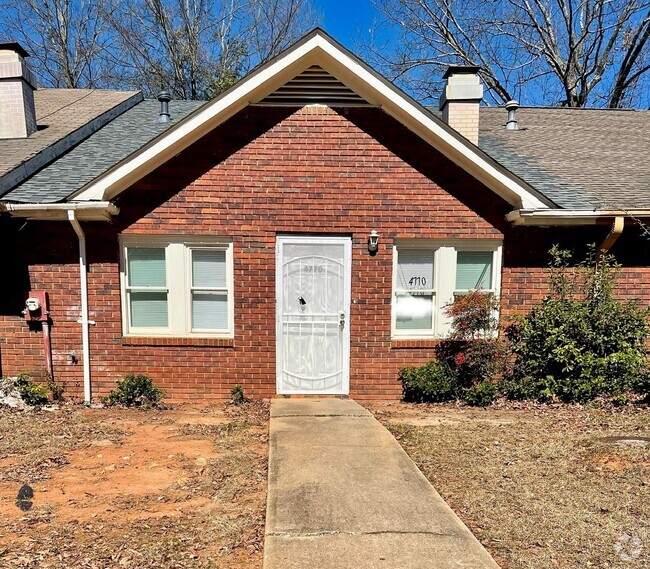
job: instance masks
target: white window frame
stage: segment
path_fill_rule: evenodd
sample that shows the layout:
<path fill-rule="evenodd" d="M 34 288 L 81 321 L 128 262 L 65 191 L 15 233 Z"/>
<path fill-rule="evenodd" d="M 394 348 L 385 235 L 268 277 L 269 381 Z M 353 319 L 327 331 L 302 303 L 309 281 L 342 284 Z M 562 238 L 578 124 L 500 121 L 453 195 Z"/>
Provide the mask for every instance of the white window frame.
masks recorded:
<path fill-rule="evenodd" d="M 234 338 L 234 287 L 233 264 L 233 245 L 231 239 L 187 236 L 120 236 L 120 274 L 123 333 L 125 337 L 169 337 L 192 338 Z M 134 327 L 130 325 L 130 305 L 128 297 L 127 252 L 128 248 L 165 248 L 168 303 L 168 327 Z M 226 288 L 218 288 L 227 292 L 228 304 L 227 329 L 204 330 L 193 330 L 192 325 L 192 253 L 194 249 L 205 250 L 221 250 L 226 252 Z"/>
<path fill-rule="evenodd" d="M 393 245 L 393 281 L 391 301 L 391 337 L 396 340 L 405 339 L 445 338 L 451 331 L 451 320 L 443 314 L 444 306 L 452 302 L 456 295 L 468 292 L 456 289 L 456 275 L 457 251 L 489 251 L 493 253 L 492 272 L 492 288 L 485 291 L 494 293 L 498 297 L 500 293 L 501 283 L 502 249 L 502 241 L 493 239 L 453 239 L 449 240 L 415 239 L 396 239 Z M 396 325 L 397 321 L 396 299 L 398 288 L 398 263 L 399 249 L 429 250 L 433 252 L 434 273 L 433 294 L 433 314 L 431 330 L 398 330 Z"/>

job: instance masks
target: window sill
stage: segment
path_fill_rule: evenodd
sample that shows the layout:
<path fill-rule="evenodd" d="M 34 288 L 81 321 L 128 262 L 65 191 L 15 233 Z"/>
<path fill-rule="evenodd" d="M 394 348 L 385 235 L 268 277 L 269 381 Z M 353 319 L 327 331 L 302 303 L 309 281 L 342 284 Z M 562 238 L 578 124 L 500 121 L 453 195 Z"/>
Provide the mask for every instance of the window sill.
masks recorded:
<path fill-rule="evenodd" d="M 438 346 L 442 338 L 435 338 L 433 337 L 425 338 L 419 337 L 421 338 L 391 338 L 391 349 L 421 349 L 434 348 Z"/>
<path fill-rule="evenodd" d="M 199 337 L 165 337 L 161 336 L 157 337 L 133 336 L 124 336 L 122 339 L 122 345 L 153 346 L 199 346 L 232 348 L 235 344 L 233 338 Z"/>

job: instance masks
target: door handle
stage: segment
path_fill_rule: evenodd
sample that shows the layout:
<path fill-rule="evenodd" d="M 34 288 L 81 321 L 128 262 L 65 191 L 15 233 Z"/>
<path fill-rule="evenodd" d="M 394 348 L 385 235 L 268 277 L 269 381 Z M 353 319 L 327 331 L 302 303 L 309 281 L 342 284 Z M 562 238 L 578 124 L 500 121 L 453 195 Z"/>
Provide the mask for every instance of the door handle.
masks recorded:
<path fill-rule="evenodd" d="M 339 319 L 339 325 L 342 330 L 345 326 L 345 312 L 340 312 Z"/>

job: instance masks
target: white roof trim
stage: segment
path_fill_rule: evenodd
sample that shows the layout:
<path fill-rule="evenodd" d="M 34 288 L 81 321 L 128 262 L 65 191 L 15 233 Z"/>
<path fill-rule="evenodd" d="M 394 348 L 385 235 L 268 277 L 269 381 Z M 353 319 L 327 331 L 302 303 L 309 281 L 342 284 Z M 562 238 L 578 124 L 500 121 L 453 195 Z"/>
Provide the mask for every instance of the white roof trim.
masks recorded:
<path fill-rule="evenodd" d="M 650 210 L 634 209 L 636 210 L 570 210 L 566 209 L 550 210 L 532 210 L 522 209 L 513 211 L 507 214 L 506 219 L 517 226 L 561 226 L 592 225 L 604 219 L 616 217 L 641 218 L 650 217 Z"/>
<path fill-rule="evenodd" d="M 119 209 L 115 204 L 105 201 L 94 202 L 42 203 L 10 203 L 8 202 L 0 203 L 0 211 L 6 211 L 13 217 L 24 218 L 34 220 L 68 220 L 68 212 L 74 211 L 76 218 L 82 221 L 110 221 L 111 216 L 119 214 Z"/>
<path fill-rule="evenodd" d="M 281 55 L 242 80 L 232 88 L 167 131 L 158 138 L 71 196 L 73 200 L 109 200 L 189 146 L 248 105 L 258 102 L 311 65 L 319 65 L 357 92 L 371 104 L 377 105 L 515 207 L 530 209 L 553 208 L 554 204 L 494 161 L 487 155 L 411 99 L 320 30 L 316 30 Z"/>

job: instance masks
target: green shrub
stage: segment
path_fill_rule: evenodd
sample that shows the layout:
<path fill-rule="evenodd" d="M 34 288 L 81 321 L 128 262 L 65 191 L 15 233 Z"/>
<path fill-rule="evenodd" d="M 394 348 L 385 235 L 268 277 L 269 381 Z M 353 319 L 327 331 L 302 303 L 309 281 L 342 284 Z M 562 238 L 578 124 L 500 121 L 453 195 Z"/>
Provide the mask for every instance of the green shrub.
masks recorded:
<path fill-rule="evenodd" d="M 236 405 L 239 405 L 247 402 L 248 398 L 245 395 L 244 388 L 238 384 L 231 391 L 231 402 Z"/>
<path fill-rule="evenodd" d="M 638 374 L 631 382 L 630 386 L 633 391 L 643 396 L 643 401 L 650 403 L 650 369 L 645 369 L 642 373 Z"/>
<path fill-rule="evenodd" d="M 50 401 L 48 394 L 48 390 L 42 385 L 31 381 L 28 373 L 21 373 L 16 378 L 15 383 L 22 399 L 27 405 L 34 406 L 47 405 Z"/>
<path fill-rule="evenodd" d="M 535 399 L 541 402 L 550 402 L 553 398 L 556 391 L 554 378 L 550 376 L 542 378 L 536 378 L 527 376 L 515 379 L 512 375 L 500 381 L 499 390 L 506 398 L 517 400 Z"/>
<path fill-rule="evenodd" d="M 53 401 L 59 402 L 63 400 L 64 387 L 56 382 L 51 378 L 49 378 L 47 385 L 52 397 Z"/>
<path fill-rule="evenodd" d="M 48 394 L 48 390 L 43 386 L 37 383 L 31 381 L 28 373 L 22 373 L 15 377 L 5 377 L 0 380 L 0 395 L 7 395 L 12 397 L 19 398 L 26 404 L 32 406 L 47 405 L 50 401 Z"/>
<path fill-rule="evenodd" d="M 121 405 L 127 407 L 138 407 L 142 406 L 147 407 L 156 406 L 165 396 L 165 392 L 161 389 L 155 386 L 152 379 L 147 375 L 131 373 L 125 376 L 124 380 L 116 382 L 117 388 L 111 392 L 104 400 L 108 405 Z"/>
<path fill-rule="evenodd" d="M 435 360 L 432 360 L 420 367 L 408 367 L 400 370 L 399 376 L 402 383 L 403 399 L 408 402 L 420 403 L 441 402 L 453 400 L 457 397 L 458 391 L 457 379 L 453 371 L 446 363 Z"/>
<path fill-rule="evenodd" d="M 617 266 L 608 254 L 597 260 L 593 253 L 584 261 L 573 267 L 569 266 L 570 254 L 555 247 L 551 251 L 550 279 L 551 293 L 537 306 L 507 329 L 507 335 L 515 358 L 512 374 L 505 383 L 505 394 L 515 398 L 533 398 L 545 400 L 557 397 L 565 401 L 587 402 L 602 394 L 617 395 L 630 389 L 647 367 L 646 340 L 650 331 L 648 324 L 649 311 L 641 309 L 635 301 L 623 303 L 613 298 L 613 290 Z"/>
<path fill-rule="evenodd" d="M 483 382 L 465 389 L 463 393 L 463 398 L 466 403 L 473 406 L 487 407 L 493 402 L 497 395 L 497 387 L 493 382 L 487 381 L 483 381 Z"/>

